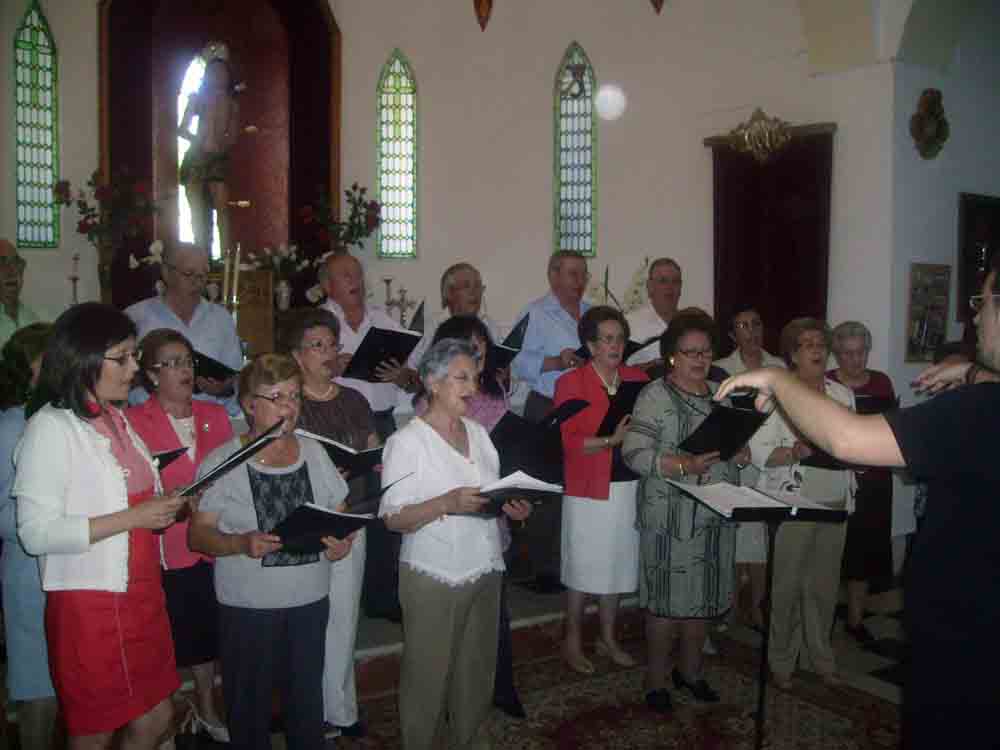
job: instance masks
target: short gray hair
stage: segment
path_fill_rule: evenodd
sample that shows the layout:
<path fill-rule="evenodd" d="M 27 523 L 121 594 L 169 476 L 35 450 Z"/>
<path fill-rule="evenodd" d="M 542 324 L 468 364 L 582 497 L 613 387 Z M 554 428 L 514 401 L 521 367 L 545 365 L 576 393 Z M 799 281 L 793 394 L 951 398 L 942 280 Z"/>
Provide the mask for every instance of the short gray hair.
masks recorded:
<path fill-rule="evenodd" d="M 180 252 L 187 251 L 201 253 L 210 261 L 211 257 L 210 251 L 196 244 L 176 241 L 165 241 L 164 248 L 161 258 L 164 265 L 173 265 L 175 256 Z"/>
<path fill-rule="evenodd" d="M 550 274 L 558 271 L 564 259 L 574 258 L 582 260 L 586 265 L 587 259 L 581 252 L 573 250 L 558 250 L 550 256 L 547 269 Z"/>
<path fill-rule="evenodd" d="M 452 265 L 445 270 L 440 280 L 441 304 L 442 308 L 447 307 L 447 297 L 453 283 L 456 275 L 463 271 L 471 271 L 482 280 L 481 274 L 476 267 L 467 262 L 459 262 Z"/>
<path fill-rule="evenodd" d="M 665 265 L 669 265 L 675 268 L 679 274 L 684 274 L 678 262 L 671 258 L 667 257 L 660 257 L 651 262 L 648 269 L 648 278 L 652 278 L 653 274 L 658 267 Z"/>
<path fill-rule="evenodd" d="M 863 339 L 865 351 L 870 351 L 872 347 L 872 336 L 870 330 L 862 323 L 858 321 L 845 321 L 836 326 L 832 333 L 832 347 L 834 352 L 839 351 L 842 342 L 846 339 L 855 338 L 859 338 Z"/>
<path fill-rule="evenodd" d="M 475 362 L 478 358 L 478 352 L 476 348 L 471 342 L 453 338 L 445 338 L 433 344 L 422 357 L 418 366 L 418 375 L 427 393 L 430 393 L 429 384 L 440 380 L 445 376 L 452 361 L 459 356 L 468 356 Z"/>

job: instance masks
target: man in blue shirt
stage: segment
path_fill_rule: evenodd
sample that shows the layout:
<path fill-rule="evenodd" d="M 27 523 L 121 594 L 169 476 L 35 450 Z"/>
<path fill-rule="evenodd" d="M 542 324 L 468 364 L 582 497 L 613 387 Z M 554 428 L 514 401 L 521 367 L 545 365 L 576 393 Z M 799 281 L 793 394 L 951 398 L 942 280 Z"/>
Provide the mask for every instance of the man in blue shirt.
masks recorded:
<path fill-rule="evenodd" d="M 208 302 L 202 295 L 206 283 L 209 266 L 209 256 L 206 250 L 190 244 L 167 242 L 163 256 L 162 277 L 165 287 L 164 295 L 148 298 L 127 308 L 125 312 L 136 324 L 140 341 L 147 332 L 161 327 L 178 331 L 187 337 L 196 351 L 213 358 L 237 372 L 243 366 L 243 353 L 232 316 L 224 307 Z M 197 398 L 214 401 L 223 405 L 231 417 L 240 415 L 240 411 L 235 392 L 235 376 L 222 380 L 204 377 L 196 377 Z M 129 399 L 133 403 L 140 403 L 149 397 L 143 389 L 134 389 Z"/>
<path fill-rule="evenodd" d="M 586 259 L 577 251 L 561 250 L 551 256 L 548 266 L 549 293 L 528 305 L 517 319 L 530 316 L 522 348 L 512 364 L 513 374 L 530 385 L 531 391 L 526 400 L 524 414 L 531 421 L 540 421 L 552 407 L 556 380 L 566 371 L 583 364 L 576 351 L 581 345 L 578 333 L 578 321 L 590 306 L 583 298 L 589 278 Z M 561 503 L 544 503 L 533 514 L 531 521 L 519 535 L 527 550 L 535 577 L 534 589 L 541 593 L 556 593 L 564 589 L 559 581 L 560 565 Z"/>

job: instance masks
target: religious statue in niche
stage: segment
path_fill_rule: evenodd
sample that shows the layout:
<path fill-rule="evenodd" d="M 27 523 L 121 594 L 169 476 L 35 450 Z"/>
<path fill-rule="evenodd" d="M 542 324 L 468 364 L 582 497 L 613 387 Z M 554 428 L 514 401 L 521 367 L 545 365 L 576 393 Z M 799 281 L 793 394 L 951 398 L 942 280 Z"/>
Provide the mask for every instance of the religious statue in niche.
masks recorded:
<path fill-rule="evenodd" d="M 233 82 L 227 46 L 220 42 L 209 42 L 202 54 L 205 64 L 204 74 L 197 91 L 192 94 L 181 118 L 178 135 L 189 143 L 179 168 L 179 183 L 184 186 L 191 215 L 191 224 L 195 245 L 206 248 L 212 248 L 212 209 L 216 212 L 220 248 L 225 252 L 229 249 L 229 194 L 227 182 L 230 163 L 230 153 L 240 134 L 238 95 L 247 88 L 244 82 Z M 247 133 L 254 129 L 248 126 Z"/>
<path fill-rule="evenodd" d="M 925 159 L 936 158 L 950 134 L 950 127 L 944 111 L 941 91 L 937 89 L 924 89 L 918 101 L 917 110 L 910 119 L 910 132 L 919 154 Z"/>

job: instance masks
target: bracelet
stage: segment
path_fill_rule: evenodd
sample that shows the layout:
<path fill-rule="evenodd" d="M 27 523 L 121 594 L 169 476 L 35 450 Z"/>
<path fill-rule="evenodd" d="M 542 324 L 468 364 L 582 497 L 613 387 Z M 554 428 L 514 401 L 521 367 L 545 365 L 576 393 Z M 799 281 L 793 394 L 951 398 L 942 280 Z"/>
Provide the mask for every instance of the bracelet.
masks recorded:
<path fill-rule="evenodd" d="M 968 369 L 965 376 L 965 383 L 968 385 L 974 385 L 976 381 L 976 377 L 982 369 L 978 364 L 973 363 Z"/>
<path fill-rule="evenodd" d="M 603 438 L 605 448 L 610 448 L 610 438 L 606 437 Z"/>
<path fill-rule="evenodd" d="M 679 476 L 678 478 L 682 479 L 686 477 L 688 473 L 684 465 L 683 459 L 678 458 L 678 466 Z"/>

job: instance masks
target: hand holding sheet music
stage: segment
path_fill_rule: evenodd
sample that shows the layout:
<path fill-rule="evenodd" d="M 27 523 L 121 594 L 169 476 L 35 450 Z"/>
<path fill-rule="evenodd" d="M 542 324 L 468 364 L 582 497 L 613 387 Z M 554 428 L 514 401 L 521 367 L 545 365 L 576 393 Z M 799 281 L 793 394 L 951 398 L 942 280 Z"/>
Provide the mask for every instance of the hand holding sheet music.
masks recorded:
<path fill-rule="evenodd" d="M 351 357 L 343 375 L 345 377 L 374 382 L 382 382 L 387 372 L 385 366 L 388 362 L 391 368 L 399 368 L 401 363 L 405 363 L 422 337 L 418 332 L 412 331 L 384 329 L 372 326 L 368 331 L 358 348 Z M 382 370 L 382 377 L 378 376 L 380 366 Z"/>
<path fill-rule="evenodd" d="M 544 482 L 521 471 L 517 471 L 481 488 L 461 488 L 474 490 L 480 501 L 476 503 L 476 507 L 467 511 L 456 512 L 457 515 L 476 515 L 490 517 L 498 516 L 503 510 L 503 506 L 508 502 L 516 500 L 524 500 L 532 504 L 538 504 L 562 497 L 563 488 L 561 485 Z"/>
<path fill-rule="evenodd" d="M 375 516 L 371 514 L 360 514 L 334 511 L 312 503 L 307 503 L 297 508 L 274 528 L 271 533 L 280 537 L 283 551 L 298 553 L 314 553 L 322 551 L 328 546 L 323 543 L 324 538 L 344 539 L 354 532 L 372 522 Z"/>

